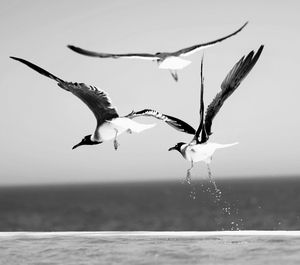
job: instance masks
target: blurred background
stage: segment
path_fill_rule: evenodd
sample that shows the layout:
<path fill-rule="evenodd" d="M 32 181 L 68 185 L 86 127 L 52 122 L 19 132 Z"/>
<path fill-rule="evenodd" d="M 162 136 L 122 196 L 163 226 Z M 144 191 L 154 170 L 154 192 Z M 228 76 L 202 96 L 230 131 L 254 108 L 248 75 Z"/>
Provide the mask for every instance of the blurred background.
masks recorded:
<path fill-rule="evenodd" d="M 0 63 L 0 111 L 1 128 L 0 133 L 0 230 L 184 230 L 259 229 L 299 229 L 299 175 L 300 171 L 299 120 L 299 91 L 297 79 L 300 59 L 299 44 L 299 3 L 295 1 L 187 1 L 147 1 L 143 0 L 81 1 L 37 1 L 5 0 L 0 3 L 0 32 L 1 36 Z M 179 73 L 179 82 L 175 83 L 168 71 L 159 70 L 154 63 L 146 61 L 98 59 L 81 56 L 65 48 L 69 44 L 96 51 L 113 53 L 173 51 L 199 43 L 213 40 L 231 33 L 248 21 L 247 27 L 237 35 L 211 48 L 204 50 L 205 101 L 206 105 L 213 99 L 227 73 L 242 56 L 264 44 L 265 48 L 259 61 L 231 98 L 226 102 L 214 121 L 212 141 L 222 143 L 240 142 L 237 146 L 216 152 L 211 165 L 214 177 L 223 194 L 221 201 L 217 201 L 203 164 L 196 165 L 193 174 L 197 199 L 190 198 L 192 187 L 181 183 L 189 164 L 176 152 L 167 152 L 168 148 L 181 141 L 190 141 L 190 136 L 171 129 L 161 122 L 147 118 L 139 119 L 144 123 L 157 123 L 157 127 L 137 135 L 123 135 L 119 138 L 120 148 L 115 152 L 112 141 L 96 146 L 86 146 L 71 151 L 72 146 L 95 129 L 95 120 L 89 109 L 77 98 L 56 86 L 55 82 L 10 59 L 11 55 L 29 60 L 67 81 L 82 82 L 99 87 L 107 92 L 122 116 L 134 110 L 152 108 L 181 119 L 196 127 L 198 122 L 201 52 L 188 57 L 193 63 Z M 231 208 L 230 215 L 224 210 L 226 206 Z"/>
<path fill-rule="evenodd" d="M 113 184 L 67 185 L 31 187 L 14 187 L 0 189 L 0 231 L 105 231 L 109 230 L 122 231 L 140 230 L 145 231 L 177 231 L 254 230 L 300 230 L 300 182 L 298 178 L 258 178 L 245 179 L 234 179 L 218 180 L 217 184 L 222 193 L 221 200 L 217 199 L 212 184 L 207 180 L 195 182 L 192 187 L 186 183 L 174 182 L 153 182 Z M 192 189 L 196 193 L 195 198 L 191 195 Z"/>

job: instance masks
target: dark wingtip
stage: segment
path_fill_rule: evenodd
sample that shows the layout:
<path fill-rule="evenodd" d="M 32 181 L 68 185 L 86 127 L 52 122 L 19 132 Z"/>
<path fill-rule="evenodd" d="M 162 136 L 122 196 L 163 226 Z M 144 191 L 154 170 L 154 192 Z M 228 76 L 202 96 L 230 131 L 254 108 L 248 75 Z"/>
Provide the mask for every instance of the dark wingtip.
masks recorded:
<path fill-rule="evenodd" d="M 49 72 L 38 66 L 24 59 L 18 58 L 19 57 L 10 56 L 10 58 L 18 61 L 26 65 L 32 69 L 45 76 L 54 80 L 59 83 L 62 82 L 66 82 L 61 79 L 57 77 Z"/>
<path fill-rule="evenodd" d="M 244 29 L 249 22 L 250 21 L 246 21 L 242 26 L 243 27 L 241 27 L 234 33 L 236 34 Z"/>
<path fill-rule="evenodd" d="M 262 44 L 258 50 L 260 53 L 264 48 L 264 44 Z"/>
<path fill-rule="evenodd" d="M 11 56 L 9 58 L 20 61 L 21 60 L 23 59 L 17 57 Z"/>
<path fill-rule="evenodd" d="M 9 57 L 12 59 L 18 61 L 25 64 L 26 65 L 28 65 L 28 62 L 25 60 L 24 59 L 12 56 Z M 29 64 L 31 64 L 30 62 Z"/>
<path fill-rule="evenodd" d="M 255 55 L 255 60 L 257 61 L 261 54 L 264 48 L 264 45 L 261 45 L 257 51 Z"/>
<path fill-rule="evenodd" d="M 246 21 L 243 26 L 244 27 L 250 22 L 248 21 Z"/>
<path fill-rule="evenodd" d="M 252 61 L 254 62 L 253 65 L 253 67 L 259 58 L 264 48 L 264 45 L 261 45 L 257 51 L 256 50 L 256 54 L 255 51 L 251 51 L 247 57 L 251 54 L 251 57 L 253 57 Z"/>
<path fill-rule="evenodd" d="M 246 21 L 240 29 L 241 30 L 246 27 L 249 22 L 250 21 Z"/>
<path fill-rule="evenodd" d="M 79 48 L 73 45 L 67 45 L 67 47 L 73 51 L 77 52 Z"/>

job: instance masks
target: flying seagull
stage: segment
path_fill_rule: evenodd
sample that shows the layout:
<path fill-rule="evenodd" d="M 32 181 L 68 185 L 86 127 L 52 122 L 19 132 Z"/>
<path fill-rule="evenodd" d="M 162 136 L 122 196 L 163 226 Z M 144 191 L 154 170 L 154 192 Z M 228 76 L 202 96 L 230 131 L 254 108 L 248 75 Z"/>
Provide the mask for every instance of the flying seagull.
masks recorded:
<path fill-rule="evenodd" d="M 137 112 L 133 112 L 128 115 L 132 117 L 143 116 L 151 116 L 164 121 L 175 128 L 194 135 L 192 141 L 189 143 L 179 142 L 168 150 L 176 150 L 187 160 L 192 163 L 187 172 L 187 181 L 190 182 L 190 172 L 193 167 L 195 162 L 203 161 L 207 164 L 209 172 L 209 176 L 211 175 L 209 165 L 212 159 L 213 154 L 217 149 L 229 147 L 237 144 L 238 143 L 224 144 L 209 142 L 209 137 L 212 133 L 211 129 L 213 120 L 227 98 L 235 91 L 242 81 L 248 74 L 254 66 L 259 58 L 264 47 L 262 44 L 257 52 L 251 51 L 248 55 L 241 58 L 234 66 L 227 75 L 221 85 L 221 90 L 207 107 L 205 118 L 204 117 L 204 105 L 203 94 L 204 90 L 203 65 L 203 57 L 201 63 L 201 81 L 200 104 L 200 122 L 197 131 L 191 126 L 177 118 L 163 114 L 151 109 L 147 109 Z"/>
<path fill-rule="evenodd" d="M 138 133 L 151 128 L 156 124 L 141 124 L 136 122 L 125 116 L 121 117 L 118 114 L 116 108 L 112 104 L 110 99 L 106 92 L 93 86 L 89 86 L 83 83 L 77 83 L 67 82 L 59 78 L 34 64 L 23 59 L 15 57 L 9 57 L 24 64 L 43 75 L 55 80 L 61 88 L 72 93 L 84 102 L 90 109 L 93 113 L 97 121 L 97 125 L 94 133 L 86 136 L 77 144 L 72 147 L 74 149 L 82 145 L 96 145 L 109 140 L 114 139 L 114 148 L 117 149 L 119 145 L 117 141 L 117 137 L 124 132 L 132 133 L 133 132 Z M 186 127 L 189 128 L 185 123 L 178 122 L 177 126 L 179 131 Z"/>
<path fill-rule="evenodd" d="M 101 53 L 87 50 L 71 45 L 67 45 L 70 49 L 80 54 L 93 57 L 108 58 L 119 59 L 117 58 L 142 59 L 157 62 L 159 69 L 165 69 L 169 70 L 171 74 L 175 81 L 178 81 L 178 77 L 177 70 L 183 69 L 191 63 L 191 61 L 181 58 L 187 56 L 188 56 L 200 50 L 214 45 L 222 41 L 235 35 L 241 31 L 248 23 L 247 21 L 243 26 L 234 32 L 224 37 L 209 42 L 198 44 L 172 52 L 159 52 L 154 54 L 146 53 L 127 53 L 123 54 Z"/>

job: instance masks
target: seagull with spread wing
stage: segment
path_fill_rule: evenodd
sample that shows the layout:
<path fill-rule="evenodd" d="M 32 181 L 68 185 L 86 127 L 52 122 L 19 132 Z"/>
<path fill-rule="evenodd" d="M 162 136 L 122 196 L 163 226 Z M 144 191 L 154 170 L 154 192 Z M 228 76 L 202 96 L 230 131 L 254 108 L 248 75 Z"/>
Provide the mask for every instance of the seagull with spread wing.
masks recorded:
<path fill-rule="evenodd" d="M 84 102 L 90 109 L 93 113 L 97 121 L 97 125 L 94 133 L 86 136 L 82 139 L 83 140 L 71 148 L 74 149 L 82 145 L 96 145 L 109 140 L 114 139 L 114 148 L 117 149 L 118 147 L 117 137 L 124 132 L 133 132 L 138 133 L 153 127 L 156 124 L 141 124 L 133 121 L 126 117 L 120 117 L 117 112 L 116 108 L 112 106 L 111 101 L 106 92 L 93 86 L 89 86 L 83 83 L 77 83 L 67 82 L 59 78 L 34 64 L 23 59 L 15 57 L 9 57 L 24 64 L 43 75 L 55 80 L 61 88 L 72 93 Z"/>
<path fill-rule="evenodd" d="M 204 90 L 203 65 L 203 57 L 201 64 L 201 81 L 200 104 L 200 121 L 197 131 L 192 126 L 177 118 L 168 115 L 162 114 L 154 110 L 147 109 L 137 112 L 133 112 L 127 116 L 131 117 L 146 116 L 151 116 L 164 121 L 171 126 L 178 130 L 195 135 L 190 143 L 179 142 L 168 150 L 176 150 L 187 160 L 191 162 L 191 166 L 188 170 L 187 179 L 188 183 L 190 180 L 190 172 L 193 167 L 195 162 L 204 161 L 208 166 L 209 171 L 210 173 L 209 164 L 214 153 L 217 149 L 229 147 L 238 143 L 224 144 L 209 142 L 209 137 L 212 133 L 211 128 L 213 120 L 228 97 L 233 93 L 255 65 L 261 54 L 264 47 L 262 44 L 257 52 L 251 51 L 246 57 L 242 57 L 234 66 L 227 75 L 221 85 L 221 91 L 217 94 L 213 100 L 208 106 L 206 110 L 206 114 L 204 119 L 204 105 L 203 94 Z"/>
<path fill-rule="evenodd" d="M 191 61 L 182 58 L 190 55 L 203 49 L 214 45 L 235 35 L 241 31 L 248 23 L 247 21 L 243 26 L 234 32 L 224 37 L 209 42 L 198 44 L 172 52 L 159 52 L 154 54 L 146 53 L 129 53 L 121 54 L 103 53 L 86 50 L 72 45 L 67 45 L 70 49 L 80 54 L 93 57 L 106 58 L 111 58 L 115 59 L 122 58 L 150 60 L 151 61 L 157 62 L 159 69 L 165 69 L 169 70 L 171 74 L 175 81 L 178 81 L 178 77 L 177 70 L 183 69 L 191 63 Z"/>

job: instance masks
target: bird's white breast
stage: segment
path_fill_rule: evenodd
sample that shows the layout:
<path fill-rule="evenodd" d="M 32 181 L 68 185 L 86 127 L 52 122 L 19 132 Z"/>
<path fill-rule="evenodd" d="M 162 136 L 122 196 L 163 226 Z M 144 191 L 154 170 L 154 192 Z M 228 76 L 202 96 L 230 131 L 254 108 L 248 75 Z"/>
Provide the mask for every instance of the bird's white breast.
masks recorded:
<path fill-rule="evenodd" d="M 98 128 L 98 134 L 101 141 L 107 141 L 115 138 L 115 137 L 117 133 L 117 136 L 121 134 L 127 129 L 123 128 L 125 127 L 117 126 L 109 121 L 104 123 Z"/>
<path fill-rule="evenodd" d="M 106 122 L 101 125 L 97 130 L 94 135 L 98 135 L 98 138 L 102 141 L 107 141 L 115 138 L 116 134 L 118 136 L 126 131 L 130 131 L 133 132 L 138 133 L 146 129 L 147 129 L 151 128 L 155 126 L 155 124 L 141 124 L 134 121 L 128 118 L 123 117 L 119 117 Z"/>
<path fill-rule="evenodd" d="M 187 60 L 186 60 L 179 57 L 172 56 L 168 57 L 158 64 L 160 69 L 165 69 L 176 70 L 184 68 L 190 64 L 192 62 Z"/>
<path fill-rule="evenodd" d="M 234 145 L 238 143 L 226 144 L 221 144 L 209 142 L 207 142 L 207 143 L 182 146 L 185 148 L 185 158 L 189 161 L 197 162 L 202 161 L 209 163 L 211 160 L 211 158 L 214 153 L 217 149 L 229 147 Z"/>

